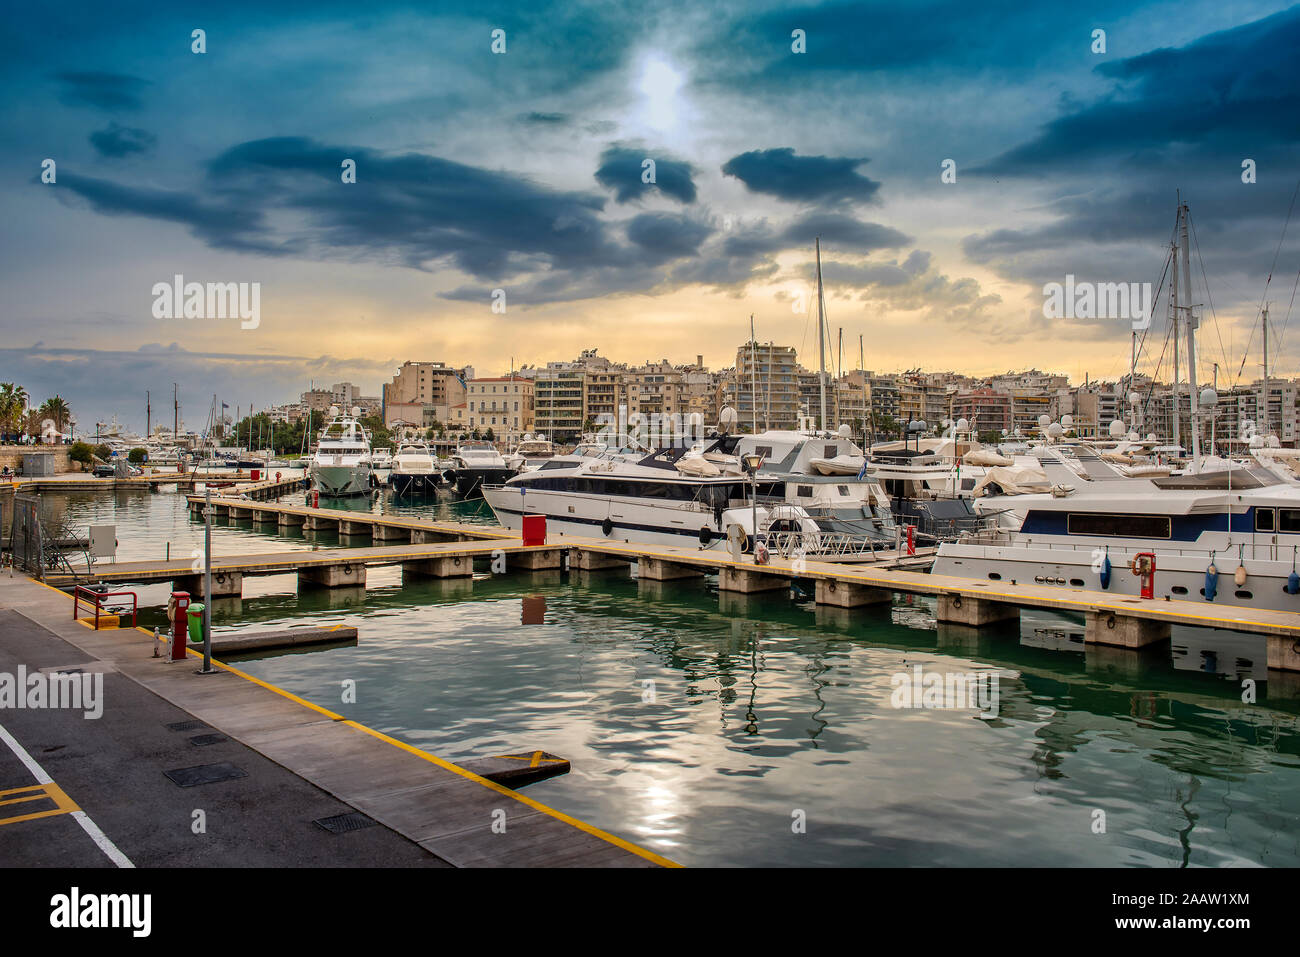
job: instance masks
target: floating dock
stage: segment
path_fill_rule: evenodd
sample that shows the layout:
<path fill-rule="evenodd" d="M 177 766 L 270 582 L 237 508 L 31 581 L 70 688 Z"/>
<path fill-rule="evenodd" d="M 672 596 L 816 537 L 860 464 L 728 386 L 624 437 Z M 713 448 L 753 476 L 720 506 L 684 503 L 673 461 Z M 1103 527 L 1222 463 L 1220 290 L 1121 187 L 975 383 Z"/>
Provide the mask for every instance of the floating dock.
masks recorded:
<path fill-rule="evenodd" d="M 624 568 L 635 562 L 640 580 L 664 582 L 716 574 L 719 592 L 745 595 L 786 591 L 794 581 L 813 582 L 816 604 L 847 609 L 889 604 L 896 593 L 937 597 L 937 621 L 976 628 L 1018 619 L 1022 607 L 1081 614 L 1085 619 L 1085 643 L 1136 649 L 1168 640 L 1173 624 L 1265 635 L 1269 669 L 1300 671 L 1300 614 L 1181 600 L 1147 600 L 1080 588 L 970 579 L 888 567 L 888 561 L 870 565 L 774 558 L 760 566 L 748 555 L 736 560 L 725 550 L 643 544 L 552 534 L 545 545 L 525 546 L 516 533 L 502 528 L 282 504 L 224 498 L 211 501 L 218 514 L 277 525 L 336 530 L 340 536 L 367 536 L 373 541 L 404 540 L 409 543 L 228 557 L 213 561 L 213 597 L 241 594 L 243 576 L 297 572 L 300 582 L 333 587 L 362 584 L 368 566 L 401 564 L 405 572 L 439 578 L 470 578 L 475 559 L 503 558 L 495 572 L 536 571 L 561 568 L 580 571 Z M 112 583 L 170 580 L 192 593 L 203 586 L 186 561 L 125 563 L 94 567 L 95 578 Z M 50 584 L 68 584 L 72 576 L 49 576 Z M 191 497 L 190 504 L 202 507 L 203 498 Z"/>

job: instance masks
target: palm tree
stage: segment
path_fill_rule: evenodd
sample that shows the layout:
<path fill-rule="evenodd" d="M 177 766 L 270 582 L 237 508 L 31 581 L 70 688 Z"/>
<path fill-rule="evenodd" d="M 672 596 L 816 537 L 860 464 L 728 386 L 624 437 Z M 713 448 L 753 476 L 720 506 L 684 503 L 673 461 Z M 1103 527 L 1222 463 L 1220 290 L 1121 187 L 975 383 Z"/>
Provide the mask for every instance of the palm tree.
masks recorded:
<path fill-rule="evenodd" d="M 39 410 L 39 415 L 43 423 L 47 420 L 53 423 L 54 427 L 60 434 L 64 432 L 67 423 L 71 415 L 70 408 L 62 397 L 57 394 L 43 403 Z"/>

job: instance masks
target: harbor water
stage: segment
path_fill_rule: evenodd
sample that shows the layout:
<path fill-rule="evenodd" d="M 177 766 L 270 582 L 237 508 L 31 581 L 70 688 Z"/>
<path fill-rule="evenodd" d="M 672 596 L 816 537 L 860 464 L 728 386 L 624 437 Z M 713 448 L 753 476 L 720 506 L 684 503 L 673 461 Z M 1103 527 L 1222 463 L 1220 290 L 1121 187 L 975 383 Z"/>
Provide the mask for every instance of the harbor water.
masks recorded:
<path fill-rule="evenodd" d="M 404 585 L 399 568 L 370 569 L 365 588 L 297 591 L 295 575 L 245 579 L 243 596 L 213 602 L 215 630 L 344 622 L 359 628 L 359 644 L 235 661 L 245 672 L 452 761 L 541 748 L 572 760 L 572 773 L 528 787 L 530 797 L 687 865 L 781 865 L 949 866 L 1116 865 L 1142 867 L 1295 866 L 1300 863 L 1300 690 L 1268 681 L 1262 637 L 1176 628 L 1171 646 L 1144 654 L 1083 647 L 1081 620 L 1026 610 L 1019 624 L 978 631 L 935 624 L 932 601 L 897 597 L 891 609 L 847 611 L 815 607 L 809 595 L 719 596 L 714 582 L 642 583 L 624 573 L 492 575 L 486 562 L 473 581 L 412 580 Z M 133 492 L 44 495 L 70 525 L 116 524 L 120 561 L 189 553 L 202 547 L 203 525 L 188 514 L 183 494 Z M 218 519 L 212 534 L 217 555 L 337 546 L 337 536 Z M 995 676 L 995 702 L 939 701 L 939 707 L 899 707 L 899 693 L 921 674 Z M 386 493 L 345 505 L 469 522 L 492 520 L 478 502 L 393 503 Z M 145 626 L 161 625 L 168 587 L 140 588 Z M 355 683 L 355 703 L 343 701 L 347 683 Z"/>

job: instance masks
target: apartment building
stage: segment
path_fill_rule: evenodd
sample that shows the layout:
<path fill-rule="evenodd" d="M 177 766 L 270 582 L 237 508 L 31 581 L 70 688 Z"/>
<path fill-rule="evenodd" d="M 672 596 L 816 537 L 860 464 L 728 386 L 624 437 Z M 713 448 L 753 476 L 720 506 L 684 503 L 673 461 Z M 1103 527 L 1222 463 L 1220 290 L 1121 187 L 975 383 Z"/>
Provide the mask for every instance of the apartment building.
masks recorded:
<path fill-rule="evenodd" d="M 520 434 L 534 430 L 534 398 L 535 382 L 527 378 L 513 376 L 478 378 L 468 380 L 466 402 L 469 429 L 484 431 L 491 428 L 495 435 Z"/>

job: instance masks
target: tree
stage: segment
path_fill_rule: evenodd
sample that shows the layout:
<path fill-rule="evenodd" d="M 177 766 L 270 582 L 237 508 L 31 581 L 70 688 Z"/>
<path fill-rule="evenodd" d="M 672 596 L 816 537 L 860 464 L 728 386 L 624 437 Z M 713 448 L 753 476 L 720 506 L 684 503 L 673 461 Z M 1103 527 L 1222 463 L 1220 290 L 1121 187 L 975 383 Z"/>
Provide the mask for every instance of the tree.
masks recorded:
<path fill-rule="evenodd" d="M 0 440 L 12 436 L 16 438 L 21 431 L 28 398 L 26 391 L 22 387 L 12 383 L 0 383 Z"/>
<path fill-rule="evenodd" d="M 138 465 L 143 463 L 147 457 L 147 449 L 141 447 L 131 448 L 128 454 L 128 462 Z"/>
<path fill-rule="evenodd" d="M 69 459 L 74 462 L 78 462 L 83 466 L 82 470 L 92 462 L 92 456 L 95 450 L 88 443 L 82 442 L 74 442 L 69 450 Z"/>
<path fill-rule="evenodd" d="M 47 420 L 53 423 L 53 428 L 61 434 L 66 430 L 66 426 L 71 417 L 70 408 L 64 399 L 57 394 L 41 405 L 39 415 L 42 420 L 42 437 L 44 437 L 44 424 Z"/>
<path fill-rule="evenodd" d="M 94 456 L 106 462 L 112 457 L 112 449 L 106 444 L 100 444 L 93 447 L 92 451 Z"/>
<path fill-rule="evenodd" d="M 983 430 L 978 433 L 978 441 L 984 444 L 997 444 L 1001 442 L 1003 437 L 999 430 Z"/>

